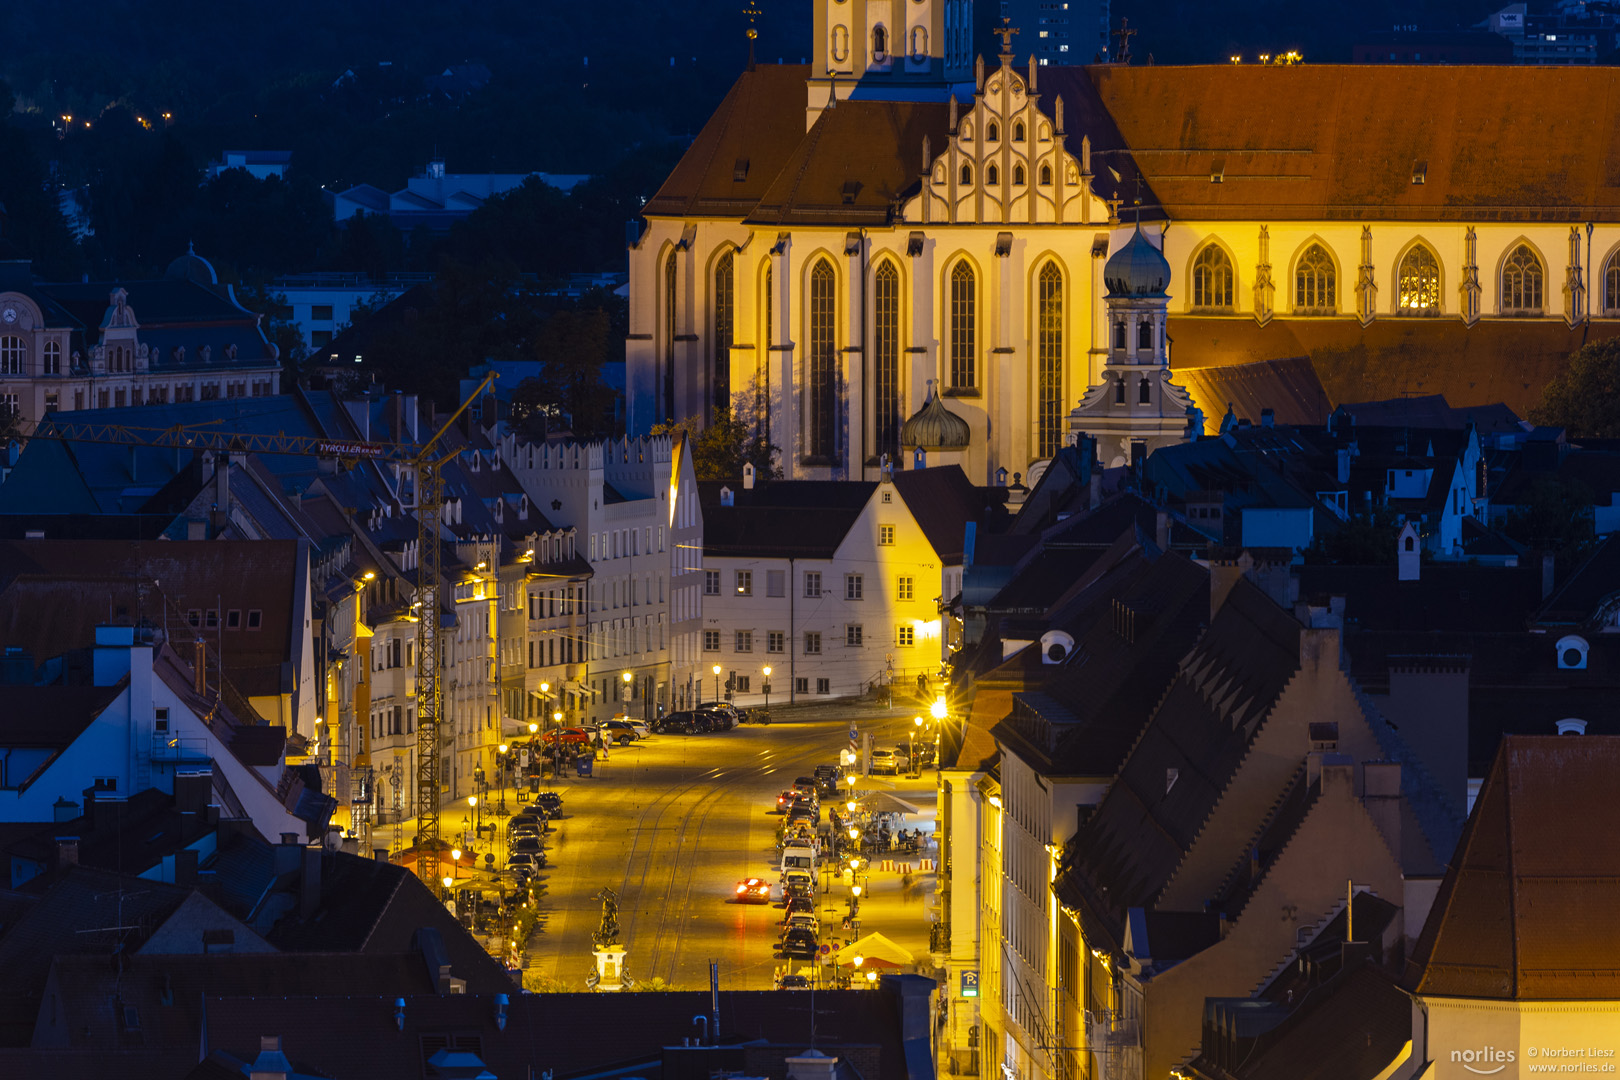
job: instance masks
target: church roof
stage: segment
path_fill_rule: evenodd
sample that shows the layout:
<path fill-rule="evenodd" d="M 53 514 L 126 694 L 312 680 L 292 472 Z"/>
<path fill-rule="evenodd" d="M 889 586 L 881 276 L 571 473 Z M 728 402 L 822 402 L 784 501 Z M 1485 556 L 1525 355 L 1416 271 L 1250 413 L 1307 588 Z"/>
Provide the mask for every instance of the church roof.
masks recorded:
<path fill-rule="evenodd" d="M 1400 219 L 1434 221 L 1501 220 L 1615 220 L 1620 217 L 1620 176 L 1608 164 L 1616 153 L 1613 134 L 1620 114 L 1620 72 L 1611 67 L 1314 65 L 1102 66 L 1086 69 L 1153 191 L 1173 218 L 1199 220 Z"/>
<path fill-rule="evenodd" d="M 1451 405 L 1458 408 L 1502 402 L 1522 416 L 1539 403 L 1541 387 L 1565 369 L 1567 355 L 1586 340 L 1595 341 L 1620 335 L 1620 326 L 1600 322 L 1571 329 L 1561 320 L 1492 320 L 1488 334 L 1471 329 L 1458 319 L 1377 319 L 1364 328 L 1353 316 L 1335 319 L 1273 319 L 1262 328 L 1251 319 L 1175 316 L 1169 318 L 1173 368 L 1179 381 L 1183 368 L 1207 368 L 1307 357 L 1331 405 L 1400 396 L 1443 394 Z"/>
<path fill-rule="evenodd" d="M 1504 737 L 1415 949 L 1409 976 L 1417 995 L 1516 1000 L 1613 999 L 1620 995 L 1620 927 L 1610 915 L 1620 901 L 1620 808 L 1608 793 L 1620 762 L 1620 738 L 1597 736 L 1509 736 Z"/>

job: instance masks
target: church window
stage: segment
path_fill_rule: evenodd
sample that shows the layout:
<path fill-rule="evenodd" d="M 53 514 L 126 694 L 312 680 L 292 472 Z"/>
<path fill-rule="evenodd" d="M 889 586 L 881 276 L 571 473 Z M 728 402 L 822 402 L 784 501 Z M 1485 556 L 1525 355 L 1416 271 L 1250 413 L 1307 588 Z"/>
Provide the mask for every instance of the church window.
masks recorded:
<path fill-rule="evenodd" d="M 730 373 L 731 351 L 734 338 L 735 295 L 734 274 L 734 253 L 727 249 L 716 263 L 714 279 L 714 325 L 712 371 L 713 404 L 717 413 L 730 408 Z"/>
<path fill-rule="evenodd" d="M 829 458 L 833 455 L 837 396 L 837 359 L 835 339 L 836 288 L 834 271 L 829 261 L 824 257 L 817 262 L 810 275 L 809 320 L 809 415 L 807 450 L 812 457 Z"/>
<path fill-rule="evenodd" d="M 761 308 L 763 313 L 762 324 L 762 332 L 763 349 L 768 350 L 774 342 L 773 333 L 773 295 L 772 288 L 773 270 L 768 264 L 764 273 L 762 289 Z"/>
<path fill-rule="evenodd" d="M 1397 277 L 1397 311 L 1401 314 L 1424 314 L 1438 312 L 1440 304 L 1440 276 L 1438 263 L 1432 252 L 1420 243 L 1413 247 L 1402 260 Z"/>
<path fill-rule="evenodd" d="M 43 374 L 52 375 L 61 374 L 61 348 L 60 343 L 53 341 L 48 341 L 44 348 Z"/>
<path fill-rule="evenodd" d="M 665 267 L 665 362 L 664 385 L 664 408 L 666 419 L 673 420 L 675 413 L 674 391 L 675 379 L 676 313 L 677 295 L 677 260 L 675 252 L 670 252 Z"/>
<path fill-rule="evenodd" d="M 1313 244 L 1300 256 L 1295 273 L 1295 308 L 1297 314 L 1329 314 L 1336 311 L 1336 270 L 1331 257 L 1320 244 Z"/>
<path fill-rule="evenodd" d="M 1153 345 L 1153 325 L 1151 320 L 1144 319 L 1138 323 L 1138 341 L 1137 346 L 1139 351 L 1145 350 L 1151 352 Z"/>
<path fill-rule="evenodd" d="M 971 266 L 964 260 L 957 263 L 950 276 L 950 371 L 952 388 L 970 390 L 976 386 L 976 280 Z"/>
<path fill-rule="evenodd" d="M 892 262 L 883 261 L 875 273 L 874 303 L 875 387 L 875 433 L 878 452 L 898 457 L 900 424 L 899 377 L 900 286 L 899 273 Z"/>
<path fill-rule="evenodd" d="M 1050 186 L 1052 182 L 1052 171 L 1049 164 L 1044 164 L 1040 167 L 1039 178 L 1039 183 L 1043 186 Z"/>
<path fill-rule="evenodd" d="M 999 184 L 999 175 L 997 167 L 993 164 L 987 166 L 986 175 L 986 185 L 993 185 Z"/>
<path fill-rule="evenodd" d="M 968 164 L 963 164 L 960 169 L 960 185 L 967 186 L 972 184 L 972 167 Z"/>
<path fill-rule="evenodd" d="M 1013 175 L 1013 182 L 1015 186 L 1023 186 L 1025 183 L 1025 171 L 1023 165 L 1019 164 L 1014 166 Z"/>
<path fill-rule="evenodd" d="M 1620 253 L 1616 253 L 1610 260 L 1607 265 L 1604 276 L 1605 284 L 1605 311 L 1611 314 L 1620 313 Z"/>
<path fill-rule="evenodd" d="M 872 31 L 872 52 L 874 61 L 878 63 L 886 62 L 888 58 L 888 37 L 886 29 L 879 25 Z"/>
<path fill-rule="evenodd" d="M 1020 121 L 1014 123 L 1012 141 L 1020 143 L 1025 141 L 1025 133 L 1026 131 L 1024 123 Z"/>
<path fill-rule="evenodd" d="M 847 61 L 849 53 L 849 35 L 847 27 L 838 25 L 833 28 L 831 36 L 831 50 L 833 62 L 842 64 Z"/>
<path fill-rule="evenodd" d="M 986 134 L 986 142 L 997 142 L 999 139 L 999 125 L 993 121 L 987 123 Z"/>
<path fill-rule="evenodd" d="M 0 338 L 0 375 L 20 375 L 24 373 L 26 350 L 22 337 L 8 335 Z"/>
<path fill-rule="evenodd" d="M 1038 375 L 1038 455 L 1043 458 L 1051 458 L 1060 448 L 1063 430 L 1063 275 L 1056 262 L 1049 262 L 1041 269 L 1037 284 L 1037 315 L 1036 319 Z"/>
<path fill-rule="evenodd" d="M 1125 404 L 1126 400 L 1126 388 L 1123 376 L 1118 376 L 1115 380 L 1115 392 L 1114 399 L 1116 404 Z"/>
<path fill-rule="evenodd" d="M 1543 275 L 1540 260 L 1527 245 L 1521 244 L 1512 251 L 1503 266 L 1501 304 L 1503 314 L 1515 314 L 1538 315 L 1542 313 Z"/>
<path fill-rule="evenodd" d="M 1151 404 L 1151 387 L 1150 380 L 1144 376 L 1139 383 L 1139 397 L 1138 399 L 1140 404 Z"/>
<path fill-rule="evenodd" d="M 911 29 L 911 56 L 914 61 L 920 62 L 928 58 L 927 29 L 919 24 Z"/>
<path fill-rule="evenodd" d="M 1233 308 L 1234 284 L 1233 265 L 1223 248 L 1211 243 L 1195 259 L 1193 269 L 1193 307 L 1203 310 L 1228 311 Z"/>

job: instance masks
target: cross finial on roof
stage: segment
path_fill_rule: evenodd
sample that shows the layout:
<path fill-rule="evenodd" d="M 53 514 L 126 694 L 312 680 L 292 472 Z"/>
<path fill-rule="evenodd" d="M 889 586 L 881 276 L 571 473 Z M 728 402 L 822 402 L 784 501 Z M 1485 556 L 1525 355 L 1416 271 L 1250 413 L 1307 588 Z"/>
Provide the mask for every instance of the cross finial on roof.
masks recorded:
<path fill-rule="evenodd" d="M 1105 200 L 1109 208 L 1110 216 L 1110 223 L 1114 223 L 1118 221 L 1118 210 L 1123 204 L 1124 200 L 1116 196 Z"/>
<path fill-rule="evenodd" d="M 1135 194 L 1134 204 L 1138 209 L 1138 220 L 1139 218 L 1139 209 L 1142 204 L 1142 192 L 1144 184 L 1143 178 L 1141 174 L 1137 173 L 1133 180 L 1136 189 Z"/>
<path fill-rule="evenodd" d="M 1012 56 L 1012 37 L 1020 33 L 1019 29 L 1012 26 L 1010 17 L 1002 16 L 1003 27 L 992 29 L 992 33 L 1002 38 L 1001 55 Z"/>
<path fill-rule="evenodd" d="M 1139 32 L 1128 27 L 1128 18 L 1122 17 L 1119 29 L 1111 35 L 1119 39 L 1119 46 L 1115 59 L 1115 63 L 1128 64 L 1131 58 L 1129 43 L 1129 39 Z"/>

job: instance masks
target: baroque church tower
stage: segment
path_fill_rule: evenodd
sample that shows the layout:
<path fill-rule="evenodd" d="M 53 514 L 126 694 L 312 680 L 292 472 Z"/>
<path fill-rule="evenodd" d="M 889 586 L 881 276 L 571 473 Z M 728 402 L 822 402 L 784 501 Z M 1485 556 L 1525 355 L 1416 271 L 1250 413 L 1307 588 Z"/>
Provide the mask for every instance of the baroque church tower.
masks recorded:
<path fill-rule="evenodd" d="M 1185 389 L 1172 382 L 1167 347 L 1170 266 L 1160 250 L 1143 234 L 1139 220 L 1131 239 L 1108 259 L 1103 269 L 1108 341 L 1102 380 L 1090 388 L 1069 416 L 1070 435 L 1089 434 L 1097 439 L 1099 457 L 1106 467 L 1117 467 L 1144 458 L 1154 450 L 1195 436 L 1202 430 L 1203 420 Z"/>
<path fill-rule="evenodd" d="M 954 89 L 961 97 L 971 93 L 973 0 L 818 0 L 814 17 L 816 51 L 808 84 L 807 129 L 835 96 L 840 100 L 946 101 Z"/>

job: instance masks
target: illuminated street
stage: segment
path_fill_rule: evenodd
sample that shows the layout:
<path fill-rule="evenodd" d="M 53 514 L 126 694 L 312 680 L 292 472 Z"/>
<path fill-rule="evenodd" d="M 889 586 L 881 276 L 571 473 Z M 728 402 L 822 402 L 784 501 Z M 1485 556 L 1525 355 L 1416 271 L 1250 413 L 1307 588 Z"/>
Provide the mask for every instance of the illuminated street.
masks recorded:
<path fill-rule="evenodd" d="M 777 883 L 775 831 L 782 818 L 774 813 L 776 794 L 820 763 L 833 763 L 847 742 L 848 716 L 820 710 L 823 718 L 695 736 L 661 735 L 612 753 L 593 779 L 566 779 L 554 786 L 564 797 L 564 814 L 546 840 L 550 868 L 542 874 L 542 927 L 530 944 L 529 969 L 580 986 L 592 965 L 590 936 L 601 918 L 597 894 L 605 885 L 619 891 L 621 939 L 628 950 L 627 970 L 639 982 L 659 978 L 688 989 L 707 985 L 709 960 L 718 960 L 726 989 L 766 989 L 771 985 L 781 910 L 775 905 L 742 905 L 729 902 L 737 881 L 752 875 Z M 877 929 L 916 952 L 927 953 L 925 899 L 932 887 L 920 874 L 903 902 L 897 877 L 875 882 L 878 900 L 862 903 L 863 933 Z M 904 787 L 910 800 L 932 808 L 932 773 L 927 771 L 919 781 L 877 776 L 860 780 L 860 790 Z M 902 740 L 910 714 L 861 721 L 863 732 L 874 722 L 878 745 L 891 747 Z M 818 897 L 823 940 L 837 936 L 847 889 L 836 886 L 837 915 L 826 913 L 827 897 Z"/>

